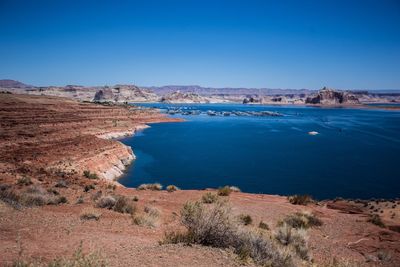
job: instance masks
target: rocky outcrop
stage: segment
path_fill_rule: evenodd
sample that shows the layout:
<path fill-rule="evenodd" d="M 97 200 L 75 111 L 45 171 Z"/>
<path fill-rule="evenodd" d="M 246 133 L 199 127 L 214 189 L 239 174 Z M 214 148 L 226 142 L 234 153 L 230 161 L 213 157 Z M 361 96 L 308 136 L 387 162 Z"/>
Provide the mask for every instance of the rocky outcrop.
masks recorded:
<path fill-rule="evenodd" d="M 170 94 L 166 95 L 161 98 L 161 102 L 170 103 L 210 103 L 210 100 L 195 93 L 183 93 L 179 91 L 177 91 Z"/>
<path fill-rule="evenodd" d="M 117 85 L 111 88 L 105 87 L 97 91 L 93 99 L 95 101 L 100 101 L 123 102 L 156 102 L 160 99 L 158 96 L 150 91 L 145 89 L 141 89 L 138 87 L 131 85 Z"/>
<path fill-rule="evenodd" d="M 348 92 L 342 91 L 338 91 L 324 87 L 324 88 L 314 95 L 307 97 L 305 103 L 308 104 L 330 105 L 355 104 L 359 104 L 360 102 L 356 95 L 353 94 Z"/>
<path fill-rule="evenodd" d="M 10 92 L 37 95 L 42 95 L 64 97 L 84 101 L 109 102 L 158 102 L 160 98 L 157 95 L 146 89 L 142 89 L 133 85 L 116 85 L 111 87 L 107 86 L 87 87 L 73 85 L 69 85 L 61 87 L 56 86 L 40 87 L 30 87 L 21 83 L 4 80 L 0 84 L 0 88 Z"/>

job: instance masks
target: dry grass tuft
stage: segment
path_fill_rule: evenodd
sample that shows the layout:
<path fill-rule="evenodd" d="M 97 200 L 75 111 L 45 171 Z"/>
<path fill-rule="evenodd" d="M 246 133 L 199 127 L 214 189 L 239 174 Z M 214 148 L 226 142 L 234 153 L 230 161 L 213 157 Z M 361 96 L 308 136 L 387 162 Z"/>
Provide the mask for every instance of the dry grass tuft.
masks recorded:
<path fill-rule="evenodd" d="M 97 210 L 91 207 L 90 207 L 83 209 L 80 215 L 80 218 L 83 220 L 96 220 L 96 221 L 100 219 L 101 215 L 101 213 Z"/>
<path fill-rule="evenodd" d="M 64 258 L 59 258 L 52 261 L 46 264 L 41 262 L 31 262 L 25 261 L 21 259 L 15 261 L 12 265 L 14 267 L 104 267 L 108 266 L 106 261 L 100 253 L 96 252 L 88 254 L 84 254 L 82 248 L 82 242 L 75 252 L 72 258 L 68 259 Z"/>
<path fill-rule="evenodd" d="M 301 212 L 297 212 L 293 214 L 291 214 L 285 217 L 282 221 L 278 222 L 278 226 L 282 226 L 284 224 L 290 225 L 289 226 L 297 229 L 302 228 L 306 229 L 315 226 L 320 226 L 323 224 L 321 220 L 314 215 L 313 213 L 307 211 L 303 211 Z"/>
<path fill-rule="evenodd" d="M 281 244 L 285 246 L 289 246 L 293 248 L 295 252 L 299 255 L 299 257 L 305 260 L 310 260 L 310 257 L 308 251 L 308 241 L 307 243 L 308 237 L 306 231 L 304 228 L 298 229 L 296 229 L 286 224 L 281 225 L 276 231 L 275 235 L 275 239 Z"/>
<path fill-rule="evenodd" d="M 177 186 L 173 185 L 168 185 L 166 188 L 167 191 L 169 192 L 173 192 L 179 190 L 179 188 Z"/>
<path fill-rule="evenodd" d="M 155 183 L 151 184 L 142 184 L 138 187 L 136 188 L 139 190 L 149 190 L 158 191 L 162 190 L 162 185 L 158 183 Z"/>
<path fill-rule="evenodd" d="M 205 193 L 202 197 L 202 202 L 208 204 L 215 203 L 218 199 L 218 195 L 210 192 Z"/>
<path fill-rule="evenodd" d="M 146 206 L 143 213 L 133 215 L 132 218 L 133 224 L 141 226 L 153 227 L 157 227 L 158 221 L 161 215 L 161 213 L 157 208 L 149 206 Z"/>

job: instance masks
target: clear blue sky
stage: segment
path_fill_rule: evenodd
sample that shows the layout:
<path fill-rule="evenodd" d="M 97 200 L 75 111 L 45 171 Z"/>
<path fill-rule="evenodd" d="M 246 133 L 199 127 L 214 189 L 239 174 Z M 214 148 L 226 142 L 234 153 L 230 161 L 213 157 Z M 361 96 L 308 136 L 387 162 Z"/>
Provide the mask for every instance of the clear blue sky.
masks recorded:
<path fill-rule="evenodd" d="M 196 84 L 215 87 L 317 88 L 327 86 L 343 89 L 400 89 L 400 1 L 378 0 L 372 1 L 330 0 L 306 1 L 234 1 L 203 0 L 161 1 L 144 0 L 140 1 L 63 1 L 59 0 L 41 1 L 0 0 L 0 79 L 9 78 L 35 85 L 64 85 L 68 84 L 97 85 L 124 83 L 134 83 L 140 85 Z"/>

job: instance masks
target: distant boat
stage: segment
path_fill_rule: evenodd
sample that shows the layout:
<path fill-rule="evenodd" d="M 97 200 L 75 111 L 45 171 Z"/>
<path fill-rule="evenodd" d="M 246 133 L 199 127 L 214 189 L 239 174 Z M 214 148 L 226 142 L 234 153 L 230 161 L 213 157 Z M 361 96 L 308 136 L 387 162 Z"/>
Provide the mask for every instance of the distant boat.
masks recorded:
<path fill-rule="evenodd" d="M 316 131 L 311 131 L 307 133 L 310 135 L 317 135 L 320 133 Z"/>

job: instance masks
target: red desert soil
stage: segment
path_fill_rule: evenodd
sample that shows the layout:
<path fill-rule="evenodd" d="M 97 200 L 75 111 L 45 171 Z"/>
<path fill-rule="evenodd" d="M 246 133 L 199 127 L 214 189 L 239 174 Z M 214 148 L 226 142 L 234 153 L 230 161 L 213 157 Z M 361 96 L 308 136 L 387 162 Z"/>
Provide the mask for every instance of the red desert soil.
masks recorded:
<path fill-rule="evenodd" d="M 110 266 L 238 266 L 243 265 L 231 251 L 195 245 L 159 245 L 166 231 L 180 229 L 179 212 L 184 203 L 190 200 L 199 200 L 206 190 L 179 190 L 174 192 L 128 189 L 107 180 L 109 170 L 131 155 L 128 148 L 117 141 L 103 138 L 134 131 L 147 123 L 175 121 L 160 114 L 155 110 L 144 110 L 126 106 L 92 104 L 52 97 L 0 94 L 0 185 L 9 185 L 16 193 L 27 189 L 29 185 L 17 184 L 18 179 L 29 176 L 33 184 L 56 191 L 69 201 L 65 204 L 16 208 L 0 200 L 0 265 L 7 265 L 19 258 L 46 261 L 61 257 L 70 257 L 81 243 L 85 252 L 99 251 Z M 325 201 L 304 206 L 290 204 L 286 197 L 235 192 L 227 197 L 235 215 L 250 214 L 253 220 L 251 227 L 256 228 L 261 220 L 267 223 L 273 232 L 278 221 L 288 214 L 304 210 L 312 211 L 323 221 L 323 225 L 310 229 L 310 248 L 315 266 L 321 266 L 334 257 L 341 261 L 357 262 L 357 266 L 400 266 L 400 235 L 398 231 L 400 208 L 399 201 Z M 146 205 L 157 208 L 162 214 L 154 227 L 139 226 L 132 223 L 132 216 L 105 209 L 95 208 L 94 199 L 102 194 L 124 195 L 130 198 L 137 197 L 136 207 L 140 213 Z M 80 216 L 83 210 L 91 207 L 101 214 L 100 220 L 82 220 Z M 371 214 L 380 214 L 387 227 L 382 228 L 367 221 Z M 84 169 L 99 174 L 100 180 L 89 179 L 83 176 Z M 55 187 L 60 180 L 66 181 L 67 186 Z M 92 184 L 95 188 L 84 192 L 84 187 Z M 391 257 L 379 258 L 382 252 Z M 303 265 L 310 266 L 311 262 Z"/>

